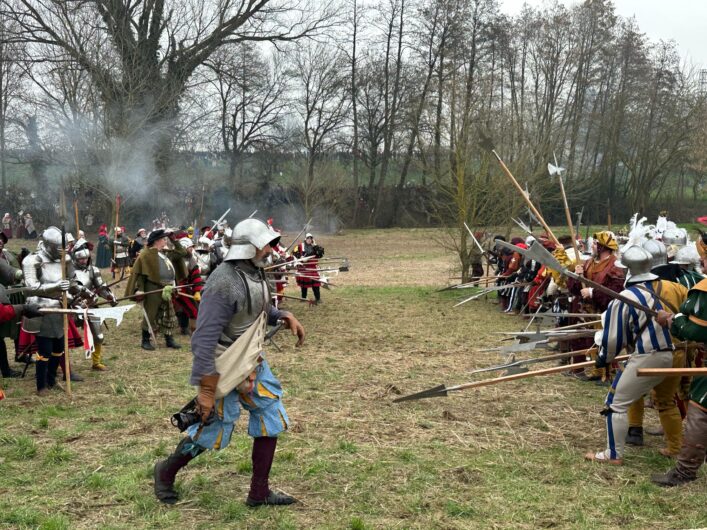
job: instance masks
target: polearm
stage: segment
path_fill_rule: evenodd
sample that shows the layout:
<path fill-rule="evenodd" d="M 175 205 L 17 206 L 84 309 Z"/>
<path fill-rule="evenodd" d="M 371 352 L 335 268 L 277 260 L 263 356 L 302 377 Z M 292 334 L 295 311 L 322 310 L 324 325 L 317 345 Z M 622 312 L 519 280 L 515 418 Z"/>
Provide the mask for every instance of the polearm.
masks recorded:
<path fill-rule="evenodd" d="M 305 224 L 303 228 L 295 237 L 285 250 L 285 253 L 289 252 L 294 246 L 303 233 L 308 229 L 312 220 L 312 218 L 310 218 Z"/>
<path fill-rule="evenodd" d="M 122 297 L 118 298 L 113 301 L 105 300 L 96 304 L 95 307 L 96 307 L 114 302 L 120 302 L 125 300 L 129 300 L 141 297 L 152 294 L 161 293 L 164 289 L 157 289 L 155 290 L 149 291 L 139 294 L 135 294 Z M 173 287 L 174 291 L 194 286 L 198 284 L 187 284 Z"/>
<path fill-rule="evenodd" d="M 517 283 L 500 285 L 486 288 L 483 288 L 483 291 L 475 294 L 457 303 L 452 307 L 457 307 L 466 303 L 473 300 L 477 299 L 490 293 L 496 291 L 521 287 L 526 287 L 532 285 L 532 282 L 527 282 L 525 283 Z"/>
<path fill-rule="evenodd" d="M 79 218 L 79 212 L 78 199 L 75 189 L 73 192 L 73 201 L 75 220 L 77 237 L 78 239 L 78 232 L 80 231 Z"/>
<path fill-rule="evenodd" d="M 528 249 L 524 249 L 497 239 L 496 244 L 513 251 L 517 252 L 546 266 L 551 269 L 556 271 L 563 275 L 590 286 L 612 298 L 616 299 L 644 312 L 652 317 L 657 317 L 657 311 L 629 298 L 583 276 L 570 271 L 559 263 L 555 257 L 551 254 L 540 244 L 536 241 L 532 242 Z"/>
<path fill-rule="evenodd" d="M 210 232 L 214 232 L 213 231 L 226 217 L 230 212 L 232 208 L 228 208 L 228 209 L 213 225 L 210 230 Z"/>
<path fill-rule="evenodd" d="M 60 204 L 62 221 L 61 234 L 61 273 L 62 281 L 67 281 L 66 246 L 66 232 L 65 228 L 66 206 L 62 179 L 61 183 L 62 187 L 61 191 Z M 70 398 L 72 396 L 71 381 L 70 352 L 69 348 L 68 325 L 68 315 L 64 313 L 63 320 L 63 332 L 65 364 L 64 368 L 66 380 L 66 391 Z M 68 310 L 68 296 L 66 291 L 62 291 L 62 310 Z"/>
<path fill-rule="evenodd" d="M 505 376 L 447 387 L 443 384 L 423 391 L 394 399 L 394 403 L 417 400 L 426 398 L 437 397 L 446 397 L 451 392 L 455 392 L 468 389 L 494 385 L 505 382 L 532 377 L 555 374 L 566 371 L 591 367 L 595 365 L 594 361 L 581 362 L 583 363 L 572 364 Z M 628 359 L 629 355 L 615 357 L 614 361 L 622 361 Z"/>
<path fill-rule="evenodd" d="M 540 213 L 530 200 L 529 195 L 519 184 L 509 169 L 496 151 L 490 138 L 481 133 L 480 134 L 480 146 L 490 151 L 496 158 L 503 170 L 522 197 L 530 210 L 543 227 L 550 238 L 559 247 L 560 243 Z"/>
<path fill-rule="evenodd" d="M 580 255 L 573 226 L 568 204 L 567 197 L 565 192 L 562 174 L 566 169 L 559 167 L 555 154 L 553 152 L 553 156 L 555 164 L 554 166 L 548 163 L 548 170 L 551 176 L 557 175 L 563 200 L 567 224 L 570 231 L 572 244 L 575 254 L 575 259 L 579 260 Z"/>
<path fill-rule="evenodd" d="M 194 233 L 194 237 L 193 241 L 196 242 L 197 240 L 197 233 L 199 238 L 204 235 L 200 232 L 204 222 L 203 219 L 204 204 L 205 192 L 205 185 L 206 184 L 202 183 L 202 189 L 200 209 L 199 216 L 199 223 L 197 227 L 195 227 Z"/>
<path fill-rule="evenodd" d="M 588 355 L 597 349 L 595 347 L 588 348 L 590 349 L 579 350 L 539 357 L 519 360 L 507 363 L 473 370 L 469 372 L 469 375 L 479 373 L 522 367 L 529 364 L 535 364 L 554 360 L 558 360 L 579 355 Z"/>
<path fill-rule="evenodd" d="M 672 376 L 707 376 L 707 367 L 702 367 L 698 368 L 642 368 L 637 370 L 637 375 L 640 377 L 665 376 L 667 377 Z"/>

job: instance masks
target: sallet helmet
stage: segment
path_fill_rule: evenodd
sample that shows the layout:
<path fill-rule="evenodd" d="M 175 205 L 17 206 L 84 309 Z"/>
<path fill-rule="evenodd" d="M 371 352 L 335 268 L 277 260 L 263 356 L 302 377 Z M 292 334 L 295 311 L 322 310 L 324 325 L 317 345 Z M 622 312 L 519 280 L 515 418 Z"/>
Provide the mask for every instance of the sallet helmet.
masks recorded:
<path fill-rule="evenodd" d="M 42 234 L 42 244 L 45 251 L 53 260 L 60 259 L 62 246 L 62 233 L 60 229 L 54 226 L 49 226 Z"/>

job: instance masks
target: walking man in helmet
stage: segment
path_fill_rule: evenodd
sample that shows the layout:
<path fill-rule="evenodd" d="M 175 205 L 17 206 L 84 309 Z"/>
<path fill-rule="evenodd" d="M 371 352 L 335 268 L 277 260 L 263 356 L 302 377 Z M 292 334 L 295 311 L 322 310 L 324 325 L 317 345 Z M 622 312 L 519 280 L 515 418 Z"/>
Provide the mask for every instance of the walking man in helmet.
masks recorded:
<path fill-rule="evenodd" d="M 263 268 L 269 263 L 268 258 L 280 238 L 279 234 L 258 219 L 247 219 L 237 224 L 233 232 L 231 244 L 223 262 L 210 275 L 203 290 L 195 332 L 192 336 L 193 363 L 190 382 L 200 388 L 196 399 L 199 421 L 187 428 L 187 437 L 183 438 L 169 457 L 154 466 L 155 495 L 162 503 L 171 504 L 177 502 L 177 493 L 174 489 L 175 475 L 192 460 L 207 449 L 219 450 L 227 446 L 242 407 L 249 411 L 248 434 L 254 438 L 252 453 L 252 478 L 246 504 L 252 507 L 263 505 L 283 505 L 295 502 L 293 497 L 270 490 L 268 481 L 278 435 L 287 429 L 289 420 L 281 400 L 282 392 L 281 384 L 271 371 L 262 348 L 266 324 L 275 325 L 279 320 L 298 337 L 298 346 L 304 342 L 304 328 L 292 314 L 274 308 Z"/>

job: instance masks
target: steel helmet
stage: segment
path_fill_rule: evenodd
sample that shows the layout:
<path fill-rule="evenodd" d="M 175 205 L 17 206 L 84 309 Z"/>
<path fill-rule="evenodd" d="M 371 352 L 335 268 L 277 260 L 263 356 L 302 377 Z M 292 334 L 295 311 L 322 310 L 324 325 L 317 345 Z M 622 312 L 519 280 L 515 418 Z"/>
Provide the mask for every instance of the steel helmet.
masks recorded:
<path fill-rule="evenodd" d="M 683 246 L 687 244 L 687 233 L 685 229 L 676 227 L 666 229 L 662 236 L 662 240 L 665 245 L 672 245 Z"/>
<path fill-rule="evenodd" d="M 238 223 L 233 230 L 230 246 L 223 261 L 252 259 L 256 254 L 256 250 L 260 250 L 269 245 L 276 245 L 280 239 L 280 234 L 276 232 L 265 223 L 257 219 L 249 218 Z"/>
<path fill-rule="evenodd" d="M 635 245 L 625 250 L 621 257 L 621 264 L 628 269 L 626 276 L 626 284 L 658 279 L 659 277 L 651 272 L 653 261 L 653 257 L 649 251 L 642 247 Z"/>
<path fill-rule="evenodd" d="M 62 233 L 60 229 L 54 226 L 49 226 L 42 234 L 42 244 L 44 249 L 51 258 L 55 260 L 61 258 L 62 240 Z"/>
<path fill-rule="evenodd" d="M 683 265 L 690 265 L 694 266 L 698 265 L 700 261 L 700 257 L 696 247 L 692 244 L 681 247 L 679 250 L 678 250 L 672 263 Z"/>
<path fill-rule="evenodd" d="M 652 264 L 651 269 L 668 263 L 667 258 L 667 248 L 662 242 L 654 239 L 650 239 L 643 242 L 642 247 L 645 250 L 652 256 Z"/>

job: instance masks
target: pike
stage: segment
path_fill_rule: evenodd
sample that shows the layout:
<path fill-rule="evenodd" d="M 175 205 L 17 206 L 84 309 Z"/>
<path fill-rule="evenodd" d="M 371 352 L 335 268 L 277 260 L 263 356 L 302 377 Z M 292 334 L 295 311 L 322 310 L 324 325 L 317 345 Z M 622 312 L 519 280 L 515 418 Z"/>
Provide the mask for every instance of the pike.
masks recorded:
<path fill-rule="evenodd" d="M 61 229 L 61 277 L 62 281 L 67 281 L 66 247 L 66 232 L 65 228 L 66 216 L 66 204 L 63 186 L 63 177 L 61 181 L 60 210 L 62 224 Z M 63 341 L 65 361 L 64 366 L 66 382 L 66 391 L 69 397 L 72 397 L 71 382 L 70 352 L 69 347 L 68 324 L 68 315 L 64 314 L 63 319 Z M 68 310 L 68 296 L 66 291 L 62 291 L 61 305 L 64 310 Z"/>
<path fill-rule="evenodd" d="M 560 246 L 560 244 L 556 237 L 540 213 L 530 200 L 528 192 L 523 190 L 509 169 L 496 151 L 491 139 L 479 131 L 480 140 L 479 145 L 483 148 L 489 150 L 497 160 L 504 172 L 520 194 L 521 194 L 529 209 L 543 227 L 551 240 L 558 246 Z"/>
<path fill-rule="evenodd" d="M 640 377 L 667 376 L 665 377 L 674 376 L 707 376 L 707 367 L 702 367 L 698 368 L 641 368 L 637 370 L 637 375 Z"/>
<path fill-rule="evenodd" d="M 480 292 L 455 304 L 453 307 L 457 307 L 469 301 L 477 299 L 483 296 L 492 292 L 506 289 L 510 288 L 525 287 L 533 284 L 529 282 L 527 283 L 520 283 L 501 285 L 485 288 Z"/>
<path fill-rule="evenodd" d="M 502 354 L 506 354 L 532 351 L 536 349 L 543 349 L 548 347 L 551 342 L 560 342 L 582 338 L 593 337 L 597 330 L 591 330 L 580 330 L 569 333 L 541 338 L 538 340 L 511 344 L 511 345 L 485 349 L 476 351 L 485 352 L 499 352 Z M 524 338 L 528 339 L 533 335 Z"/>
<path fill-rule="evenodd" d="M 553 156 L 555 165 L 548 163 L 548 171 L 550 176 L 557 175 L 559 181 L 561 193 L 563 200 L 567 224 L 569 229 L 573 248 L 575 253 L 576 259 L 579 259 L 580 254 L 576 240 L 576 236 L 572 221 L 564 186 L 562 174 L 566 169 L 559 166 L 554 151 Z"/>
<path fill-rule="evenodd" d="M 122 297 L 115 300 L 115 302 L 120 302 L 126 300 L 131 300 L 143 296 L 151 294 L 161 293 L 164 289 L 158 289 L 149 291 L 139 294 L 135 294 Z M 175 286 L 172 290 L 177 290 L 195 286 L 197 284 L 189 284 L 185 285 Z M 107 304 L 112 302 L 110 300 L 106 300 L 96 304 L 96 307 Z"/>
<path fill-rule="evenodd" d="M 657 317 L 657 312 L 646 306 L 608 288 L 583 276 L 570 271 L 559 263 L 555 257 L 540 244 L 535 241 L 532 242 L 528 249 L 524 249 L 497 239 L 495 244 L 519 253 L 563 275 L 590 286 L 612 298 L 620 301 L 653 317 Z"/>
<path fill-rule="evenodd" d="M 580 231 L 582 219 L 583 217 L 584 207 L 583 205 L 581 211 L 577 212 L 576 231 L 577 235 L 581 238 L 581 233 Z"/>
<path fill-rule="evenodd" d="M 394 403 L 416 400 L 435 397 L 446 397 L 452 392 L 456 392 L 467 389 L 493 385 L 505 382 L 517 380 L 532 377 L 549 375 L 566 371 L 590 367 L 595 365 L 594 360 L 582 363 L 572 364 L 556 367 L 504 376 L 447 387 L 443 384 L 412 394 L 394 399 Z M 628 359 L 630 355 L 624 355 L 615 358 L 614 361 L 622 361 Z"/>
<path fill-rule="evenodd" d="M 593 313 L 569 313 L 547 312 L 537 314 L 537 318 L 575 318 L 594 318 L 596 319 L 601 317 L 601 314 Z M 525 318 L 529 317 L 531 315 L 521 315 Z"/>
<path fill-rule="evenodd" d="M 295 237 L 285 250 L 285 253 L 289 252 L 294 246 L 300 237 L 310 226 L 310 224 L 313 218 L 310 218 L 305 224 L 303 228 Z"/>
<path fill-rule="evenodd" d="M 469 374 L 474 374 L 507 369 L 509 371 L 504 375 L 510 375 L 514 373 L 523 373 L 529 371 L 525 367 L 526 365 L 540 363 L 554 360 L 558 360 L 583 354 L 588 355 L 597 348 L 593 347 L 585 350 L 580 350 L 556 354 L 534 358 L 518 360 L 513 360 L 512 362 L 473 370 Z"/>
<path fill-rule="evenodd" d="M 511 218 L 511 220 L 517 224 L 521 229 L 527 233 L 527 234 L 532 236 L 533 234 L 532 230 L 521 220 L 519 219 Z"/>
<path fill-rule="evenodd" d="M 232 208 L 228 208 L 226 212 L 217 220 L 215 221 L 210 230 L 210 232 L 214 232 L 213 231 L 225 218 L 230 212 Z"/>

